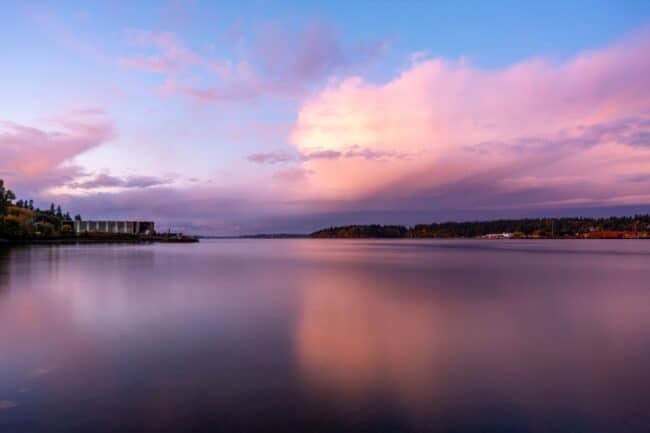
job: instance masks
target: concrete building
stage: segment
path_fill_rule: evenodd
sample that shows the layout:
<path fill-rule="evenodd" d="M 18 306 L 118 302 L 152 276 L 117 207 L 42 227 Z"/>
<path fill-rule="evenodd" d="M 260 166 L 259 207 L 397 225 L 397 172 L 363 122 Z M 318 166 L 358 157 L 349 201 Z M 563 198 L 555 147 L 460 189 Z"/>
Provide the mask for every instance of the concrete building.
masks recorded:
<path fill-rule="evenodd" d="M 140 235 L 151 235 L 155 233 L 154 226 L 154 222 L 150 221 L 74 221 L 74 227 L 75 233 L 79 234 L 86 233 L 114 233 Z"/>

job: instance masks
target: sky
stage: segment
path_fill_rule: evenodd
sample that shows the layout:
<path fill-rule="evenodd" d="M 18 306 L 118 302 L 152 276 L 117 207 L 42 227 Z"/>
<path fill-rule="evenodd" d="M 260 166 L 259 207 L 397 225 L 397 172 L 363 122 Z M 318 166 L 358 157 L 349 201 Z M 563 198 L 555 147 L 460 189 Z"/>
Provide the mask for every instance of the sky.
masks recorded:
<path fill-rule="evenodd" d="M 159 227 L 201 234 L 230 235 L 272 232 L 304 233 L 328 226 L 361 223 L 406 224 L 498 218 L 629 215 L 650 212 L 650 1 L 469 1 L 465 2 L 381 1 L 138 1 L 104 1 L 2 2 L 0 22 L 0 178 L 22 198 L 30 198 L 43 208 L 54 202 L 87 219 L 154 219 Z"/>

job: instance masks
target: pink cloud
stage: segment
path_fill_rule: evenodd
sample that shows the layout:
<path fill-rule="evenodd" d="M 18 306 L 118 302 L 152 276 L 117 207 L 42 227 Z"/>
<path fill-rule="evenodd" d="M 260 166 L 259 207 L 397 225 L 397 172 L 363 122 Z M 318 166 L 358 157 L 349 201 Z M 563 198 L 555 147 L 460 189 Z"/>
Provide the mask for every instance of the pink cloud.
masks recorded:
<path fill-rule="evenodd" d="M 299 182 L 306 178 L 309 174 L 308 170 L 298 167 L 289 168 L 278 170 L 273 174 L 273 179 L 278 180 L 282 182 L 292 183 Z"/>
<path fill-rule="evenodd" d="M 113 135 L 113 125 L 100 110 L 84 110 L 67 113 L 53 118 L 47 123 L 53 124 L 50 130 L 44 126 L 36 127 L 27 126 L 9 121 L 0 121 L 0 172 L 7 182 L 15 190 L 34 193 L 46 188 L 59 186 L 80 174 L 80 168 L 71 163 L 76 156 L 111 139 Z"/>
<path fill-rule="evenodd" d="M 228 83 L 230 85 L 219 87 L 214 86 L 204 87 L 197 87 L 180 83 L 175 80 L 168 79 L 160 88 L 161 93 L 172 96 L 179 95 L 198 101 L 205 102 L 237 102 L 254 100 L 264 93 L 257 82 L 244 82 L 240 81 Z"/>
<path fill-rule="evenodd" d="M 157 50 L 156 54 L 122 58 L 118 62 L 124 66 L 151 72 L 164 73 L 171 73 L 179 71 L 195 65 L 201 61 L 200 56 L 182 45 L 174 33 L 166 32 L 156 32 L 136 31 L 131 36 L 134 41 L 140 46 L 147 48 L 153 47 Z"/>
<path fill-rule="evenodd" d="M 646 31 L 606 48 L 582 53 L 562 63 L 538 59 L 525 60 L 503 69 L 486 70 L 474 67 L 464 61 L 419 58 L 395 78 L 383 84 L 372 84 L 357 76 L 342 79 L 303 103 L 290 139 L 301 154 L 336 153 L 342 157 L 329 159 L 305 158 L 301 166 L 310 172 L 302 191 L 305 196 L 327 200 L 347 200 L 359 203 L 371 199 L 378 203 L 415 197 L 422 203 L 435 201 L 439 207 L 474 208 L 481 204 L 526 206 L 565 203 L 650 203 L 647 182 L 628 183 L 621 180 L 634 173 L 650 172 L 650 32 Z M 523 193 L 515 198 L 514 191 Z"/>
<path fill-rule="evenodd" d="M 173 33 L 134 31 L 134 39 L 139 45 L 156 50 L 153 54 L 122 58 L 118 62 L 124 66 L 165 74 L 165 83 L 157 90 L 166 95 L 179 95 L 202 102 L 230 102 L 251 101 L 262 97 L 295 98 L 304 96 L 312 87 L 340 70 L 373 61 L 385 51 L 387 44 L 383 42 L 360 42 L 356 47 L 349 49 L 343 47 L 335 31 L 329 26 L 321 23 L 309 22 L 299 31 L 290 31 L 279 25 L 269 24 L 257 32 L 249 52 L 235 59 L 213 58 L 202 56 L 185 47 Z M 238 41 L 243 40 L 243 32 L 238 28 Z M 178 72 L 188 72 L 181 77 Z"/>

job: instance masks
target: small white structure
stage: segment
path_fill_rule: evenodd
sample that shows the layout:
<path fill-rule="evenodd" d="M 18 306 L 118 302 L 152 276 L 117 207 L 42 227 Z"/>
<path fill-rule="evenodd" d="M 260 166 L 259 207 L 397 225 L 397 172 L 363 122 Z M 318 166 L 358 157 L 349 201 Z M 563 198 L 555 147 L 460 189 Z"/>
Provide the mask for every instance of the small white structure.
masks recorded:
<path fill-rule="evenodd" d="M 507 233 L 503 232 L 505 233 L 493 233 L 482 236 L 482 238 L 489 239 L 511 239 L 515 236 L 514 235 L 513 233 Z"/>
<path fill-rule="evenodd" d="M 75 221 L 74 228 L 76 234 L 89 233 L 114 233 L 140 235 L 152 235 L 155 233 L 154 226 L 154 222 L 150 221 Z"/>

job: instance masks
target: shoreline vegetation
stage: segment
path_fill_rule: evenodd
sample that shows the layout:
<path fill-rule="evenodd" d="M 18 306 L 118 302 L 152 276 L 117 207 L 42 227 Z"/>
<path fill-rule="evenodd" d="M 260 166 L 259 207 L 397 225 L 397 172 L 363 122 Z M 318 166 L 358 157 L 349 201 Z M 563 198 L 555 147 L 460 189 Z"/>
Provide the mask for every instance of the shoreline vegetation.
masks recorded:
<path fill-rule="evenodd" d="M 328 228 L 311 233 L 309 238 L 378 238 L 382 239 L 447 238 L 515 239 L 650 239 L 650 215 L 636 215 L 631 217 L 587 218 L 563 218 L 511 219 L 465 222 L 450 222 L 427 224 L 420 224 L 410 227 L 395 225 L 354 225 Z"/>
<path fill-rule="evenodd" d="M 160 233 L 144 235 L 117 233 L 75 233 L 74 222 L 83 220 L 80 214 L 73 218 L 59 206 L 52 203 L 48 209 L 42 210 L 34 205 L 33 200 L 17 200 L 15 194 L 4 186 L 4 182 L 0 178 L 0 245 L 13 244 L 63 244 L 86 243 L 145 243 L 156 242 L 179 243 L 191 243 L 199 241 L 197 237 L 171 233 Z"/>
<path fill-rule="evenodd" d="M 322 239 L 425 239 L 429 238 L 450 239 L 650 239 L 650 215 L 636 215 L 631 217 L 585 218 L 581 217 L 509 219 L 478 221 L 434 223 L 430 224 L 419 224 L 412 227 L 397 225 L 380 225 L 376 224 L 337 226 L 319 230 L 309 234 L 293 234 L 285 233 L 255 234 L 235 236 L 200 236 L 205 239 L 299 239 L 303 238 Z"/>

